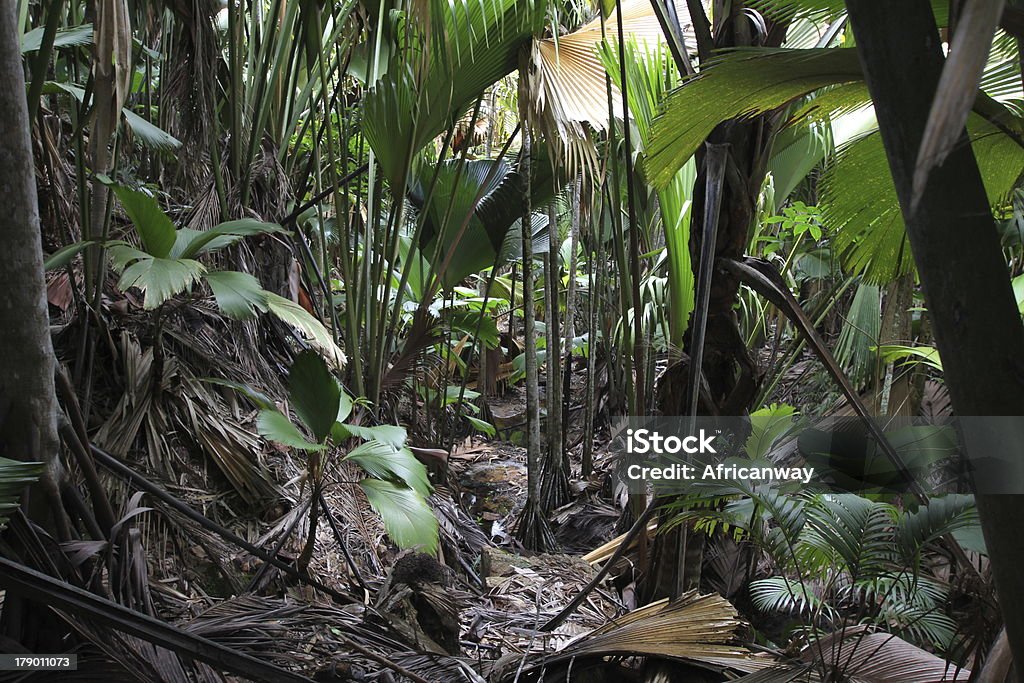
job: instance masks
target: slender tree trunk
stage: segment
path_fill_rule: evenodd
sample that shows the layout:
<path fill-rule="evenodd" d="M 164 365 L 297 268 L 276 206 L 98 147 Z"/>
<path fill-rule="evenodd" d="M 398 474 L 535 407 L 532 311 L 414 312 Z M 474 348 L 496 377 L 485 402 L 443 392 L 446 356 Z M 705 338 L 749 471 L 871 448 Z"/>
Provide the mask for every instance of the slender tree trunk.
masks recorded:
<path fill-rule="evenodd" d="M 559 320 L 560 256 L 558 245 L 557 212 L 553 202 L 549 210 L 548 232 L 549 246 L 545 259 L 546 349 L 546 426 L 547 456 L 542 491 L 542 500 L 545 509 L 556 509 L 570 500 L 568 474 L 563 454 L 563 436 L 561 388 L 560 355 L 561 340 Z"/>
<path fill-rule="evenodd" d="M 581 466 L 581 478 L 586 479 L 591 475 L 593 468 L 593 460 L 595 424 L 597 412 L 597 397 L 596 384 L 599 341 L 604 338 L 602 333 L 598 291 L 599 283 L 598 274 L 604 272 L 604 258 L 603 239 L 594 221 L 592 212 L 588 211 L 587 220 L 588 232 L 591 238 L 588 251 L 593 250 L 595 256 L 588 270 L 587 305 L 587 320 L 588 346 L 586 376 L 586 398 L 583 434 L 583 450 Z M 589 188 L 587 193 L 589 204 L 593 204 L 593 193 Z M 599 209 L 597 218 L 598 222 L 603 219 L 604 211 Z"/>
<path fill-rule="evenodd" d="M 570 197 L 571 213 L 569 246 L 570 250 L 569 256 L 564 329 L 564 346 L 561 350 L 562 361 L 561 366 L 562 377 L 561 384 L 561 446 L 566 472 L 571 471 L 568 442 L 572 396 L 573 348 L 576 333 L 575 323 L 577 299 L 577 285 L 576 274 L 578 267 L 577 255 L 581 217 L 584 207 L 582 199 L 582 180 L 578 178 L 572 182 Z"/>
<path fill-rule="evenodd" d="M 529 91 L 529 57 L 526 51 L 521 58 L 519 89 L 519 105 L 522 128 L 522 144 L 520 160 L 520 172 L 522 176 L 524 203 L 521 225 L 523 272 L 524 343 L 526 384 L 527 467 L 528 471 L 527 500 L 517 525 L 516 535 L 526 548 L 538 551 L 547 551 L 554 543 L 547 519 L 541 507 L 542 470 L 543 462 L 540 431 L 539 386 L 536 345 L 534 289 L 534 263 L 532 241 L 532 212 L 530 199 L 531 167 L 531 127 L 527 115 Z"/>
<path fill-rule="evenodd" d="M 37 521 L 55 524 L 58 537 L 66 541 L 69 537 L 67 519 L 60 504 L 58 484 L 63 474 L 58 452 L 57 407 L 54 379 L 55 359 L 50 336 L 34 169 L 23 67 L 19 51 L 20 33 L 17 28 L 16 3 L 6 2 L 0 5 L 0 141 L 0 205 L 4 209 L 3 248 L 0 252 L 0 415 L 0 454 L 11 459 L 40 461 L 46 463 L 46 470 L 30 502 L 30 512 Z M 40 518 L 47 502 L 53 515 L 49 521 Z"/>
<path fill-rule="evenodd" d="M 875 0 L 846 0 L 862 62 L 926 300 L 954 409 L 959 416 L 1024 416 L 1024 332 L 979 169 L 965 133 L 943 164 L 934 169 L 915 212 L 910 211 L 913 175 L 923 133 L 943 66 L 941 43 L 930 3 L 926 0 L 879 3 Z M 1024 573 L 1024 535 L 1019 532 L 1020 511 L 1024 503 L 1022 495 L 977 495 L 977 501 L 1010 646 L 1018 666 L 1018 680 L 1024 680 Z M 1011 428 L 989 435 L 965 428 L 963 436 L 969 456 L 984 456 L 977 447 L 1019 448 L 1023 435 Z"/>
<path fill-rule="evenodd" d="M 912 273 L 908 273 L 892 283 L 887 288 L 885 302 L 883 306 L 880 342 L 886 344 L 914 345 L 911 338 L 912 322 L 910 311 L 913 301 L 914 278 Z M 894 362 L 886 364 L 883 370 L 882 386 L 877 393 L 878 415 L 883 416 L 895 416 L 908 417 L 916 414 L 910 365 Z"/>

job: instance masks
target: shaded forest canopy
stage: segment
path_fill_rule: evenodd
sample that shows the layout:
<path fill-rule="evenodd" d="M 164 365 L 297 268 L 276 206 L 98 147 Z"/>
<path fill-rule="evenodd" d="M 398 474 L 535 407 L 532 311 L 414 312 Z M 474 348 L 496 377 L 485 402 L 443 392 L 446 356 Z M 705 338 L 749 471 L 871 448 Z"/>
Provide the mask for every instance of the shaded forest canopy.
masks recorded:
<path fill-rule="evenodd" d="M 1024 76 L 1024 6 L 1013 0 L 618 0 L 379 0 L 17 0 L 0 7 L 0 196 L 7 215 L 0 275 L 0 653 L 28 658 L 0 680 L 553 682 L 594 681 L 921 683 L 1024 680 L 1024 600 L 1021 492 L 983 458 L 1018 463 L 1024 429 L 1008 418 L 994 434 L 978 416 L 1024 417 Z M 671 418 L 686 426 L 677 439 L 697 476 L 663 476 L 676 460 L 629 461 L 637 420 Z M 75 656 L 64 670 L 28 671 L 34 656 Z"/>

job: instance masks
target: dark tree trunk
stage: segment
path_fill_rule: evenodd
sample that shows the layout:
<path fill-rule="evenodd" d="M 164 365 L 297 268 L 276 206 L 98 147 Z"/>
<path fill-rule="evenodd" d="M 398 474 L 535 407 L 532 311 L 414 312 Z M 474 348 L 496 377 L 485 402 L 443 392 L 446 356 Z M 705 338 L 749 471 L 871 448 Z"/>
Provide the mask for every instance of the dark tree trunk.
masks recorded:
<path fill-rule="evenodd" d="M 0 455 L 17 460 L 32 460 L 46 463 L 47 469 L 30 503 L 35 521 L 46 524 L 55 523 L 58 536 L 66 540 L 68 533 L 66 518 L 59 503 L 58 483 L 62 477 L 61 462 L 58 456 L 57 413 L 54 378 L 55 360 L 50 336 L 34 170 L 22 59 L 19 51 L 20 33 L 17 28 L 17 3 L 5 2 L 0 7 L 0 141 L 0 205 L 4 210 L 3 247 L 0 251 L 0 419 Z M 54 518 L 48 521 L 41 518 L 48 502 Z"/>
<path fill-rule="evenodd" d="M 739 280 L 727 271 L 712 268 L 702 368 L 710 391 L 708 405 L 702 401 L 697 408 L 697 415 L 746 416 L 758 390 L 756 369 L 740 333 L 734 309 L 740 286 Z M 740 259 L 745 253 L 758 196 L 766 171 L 776 117 L 766 115 L 749 119 L 729 121 L 718 126 L 708 138 L 708 143 L 729 146 L 717 231 L 715 258 Z M 703 534 L 681 525 L 656 537 L 650 566 L 651 576 L 645 583 L 643 595 L 649 601 L 668 596 L 673 597 L 699 584 L 704 542 Z M 691 327 L 684 340 L 684 358 L 668 368 L 659 381 L 657 408 L 662 415 L 686 416 L 691 410 L 687 387 L 690 372 L 689 359 L 693 352 Z M 699 268 L 704 226 L 707 169 L 703 153 L 699 153 L 692 211 L 690 250 L 695 272 Z M 736 1 L 717 36 L 715 48 L 751 45 L 759 41 L 749 32 L 752 27 L 743 12 L 743 4 Z M 785 26 L 774 26 L 766 40 L 777 47 L 785 33 Z"/>
<path fill-rule="evenodd" d="M 929 1 L 921 0 L 881 3 L 876 0 L 847 0 L 848 9 L 907 229 L 955 412 L 961 416 L 1024 416 L 1024 331 L 979 170 L 966 134 L 942 165 L 933 170 L 916 212 L 909 212 L 912 180 L 920 143 L 943 66 L 941 41 Z M 1024 536 L 1018 529 L 1024 495 L 978 495 L 977 500 L 1009 641 L 1020 670 L 1024 654 Z M 978 456 L 976 439 L 987 435 L 965 431 L 965 445 L 970 455 Z M 1004 449 L 1020 442 L 1021 434 L 995 434 Z"/>

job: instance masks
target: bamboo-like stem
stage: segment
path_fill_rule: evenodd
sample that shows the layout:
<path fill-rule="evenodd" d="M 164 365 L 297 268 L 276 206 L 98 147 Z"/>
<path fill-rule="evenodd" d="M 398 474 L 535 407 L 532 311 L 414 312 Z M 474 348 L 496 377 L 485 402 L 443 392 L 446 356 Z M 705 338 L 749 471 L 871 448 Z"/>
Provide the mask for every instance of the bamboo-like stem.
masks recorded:
<path fill-rule="evenodd" d="M 538 374 L 535 324 L 534 279 L 534 257 L 532 239 L 531 174 L 532 132 L 527 113 L 529 97 L 529 60 L 525 49 L 520 62 L 519 104 L 522 133 L 522 145 L 520 155 L 520 171 L 523 187 L 524 205 L 521 224 L 523 275 L 524 335 L 526 382 L 527 454 L 527 500 L 517 524 L 516 533 L 518 539 L 529 549 L 541 552 L 549 550 L 555 543 L 541 506 L 542 469 Z"/>
<path fill-rule="evenodd" d="M 559 296 L 560 286 L 557 212 L 553 202 L 548 211 L 548 229 L 549 247 L 544 259 L 545 275 L 545 296 L 546 318 L 545 325 L 546 347 L 546 430 L 547 454 L 542 489 L 542 501 L 546 510 L 556 509 L 570 500 L 568 474 L 563 454 L 563 434 L 561 388 L 560 355 L 561 336 L 559 332 Z"/>

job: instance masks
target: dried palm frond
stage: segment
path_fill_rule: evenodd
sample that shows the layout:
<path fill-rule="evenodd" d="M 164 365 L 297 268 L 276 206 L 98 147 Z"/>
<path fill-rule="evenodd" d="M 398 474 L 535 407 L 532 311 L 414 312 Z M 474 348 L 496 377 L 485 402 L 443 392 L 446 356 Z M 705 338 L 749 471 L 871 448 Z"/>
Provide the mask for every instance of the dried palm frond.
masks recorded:
<path fill-rule="evenodd" d="M 971 672 L 917 647 L 892 634 L 884 632 L 869 633 L 865 630 L 857 629 L 852 632 L 848 630 L 829 634 L 806 648 L 803 658 L 808 660 L 823 654 L 830 659 L 831 668 L 845 671 L 851 681 L 863 683 L 940 683 L 969 680 Z"/>
<path fill-rule="evenodd" d="M 745 671 L 754 671 L 770 664 L 770 660 L 753 655 L 748 649 L 734 644 L 737 630 L 743 625 L 734 607 L 718 594 L 699 595 L 695 589 L 674 600 L 664 599 L 634 611 L 609 623 L 565 648 L 558 656 L 564 658 L 615 653 L 684 659 L 718 668 L 729 668 Z"/>
<path fill-rule="evenodd" d="M 609 125 L 609 104 L 605 69 L 597 51 L 603 39 L 616 40 L 618 33 L 618 18 L 616 9 L 607 18 L 603 37 L 600 16 L 569 34 L 534 41 L 531 54 L 532 69 L 530 91 L 534 97 L 531 106 L 534 122 L 549 140 L 559 140 L 561 161 L 570 175 L 581 170 L 597 170 L 597 152 L 586 130 L 605 131 Z M 652 45 L 664 41 L 662 30 L 649 0 L 627 0 L 621 3 L 623 33 L 625 38 Z M 688 51 L 695 49 L 695 40 L 685 1 L 675 3 Z M 612 112 L 616 118 L 623 118 L 622 98 L 617 87 L 612 84 Z"/>
<path fill-rule="evenodd" d="M 743 672 L 754 672 L 772 665 L 775 661 L 765 656 L 755 655 L 742 646 L 735 644 L 737 631 L 743 624 L 732 605 L 718 594 L 699 595 L 695 589 L 674 600 L 664 599 L 624 615 L 579 638 L 558 652 L 547 656 L 542 663 L 531 665 L 528 661 L 525 670 L 532 670 L 542 665 L 548 667 L 559 663 L 578 662 L 588 657 L 627 656 L 642 656 L 680 660 L 702 667 L 717 670 L 731 669 Z"/>
<path fill-rule="evenodd" d="M 125 380 L 124 392 L 112 413 L 94 438 L 97 445 L 123 457 L 131 451 L 143 426 L 151 467 L 174 478 L 175 469 L 169 459 L 173 451 L 168 440 L 172 434 L 192 436 L 185 442 L 198 447 L 213 461 L 239 494 L 252 505 L 268 505 L 280 496 L 264 465 L 259 460 L 261 441 L 257 435 L 244 427 L 221 397 L 205 385 L 195 381 L 190 372 L 165 350 L 159 379 L 155 375 L 153 348 L 144 350 L 133 336 L 123 330 L 120 344 L 124 364 Z M 159 381 L 159 391 L 153 386 Z"/>
<path fill-rule="evenodd" d="M 244 595 L 223 602 L 205 611 L 183 628 L 190 633 L 275 662 L 292 670 L 312 670 L 326 668 L 343 653 L 345 662 L 362 661 L 364 670 L 380 670 L 380 663 L 353 652 L 353 645 L 380 656 L 432 681 L 480 681 L 466 660 L 439 654 L 415 652 L 397 636 L 395 629 L 374 610 L 358 604 L 343 608 L 323 603 L 307 603 L 284 599 Z"/>
<path fill-rule="evenodd" d="M 183 427 L 192 434 L 207 456 L 211 458 L 228 479 L 237 492 L 249 503 L 264 506 L 278 499 L 281 493 L 272 482 L 265 466 L 258 460 L 261 453 L 261 439 L 256 433 L 244 427 L 236 420 L 223 400 L 206 385 L 194 380 L 185 380 L 175 398 L 181 408 L 173 412 Z"/>
<path fill-rule="evenodd" d="M 598 564 L 607 561 L 615 552 L 628 534 L 622 534 L 595 549 L 583 556 L 583 559 L 591 564 Z M 657 530 L 657 522 L 651 522 L 648 526 L 647 532 L 649 540 L 653 538 Z M 631 543 L 631 549 L 639 542 L 639 538 Z"/>
<path fill-rule="evenodd" d="M 773 666 L 736 679 L 735 683 L 783 683 L 798 682 L 817 683 L 824 680 L 842 680 L 854 683 L 953 683 L 970 680 L 971 671 L 957 666 L 936 655 L 923 650 L 891 634 L 883 632 L 869 632 L 865 626 L 857 626 L 832 633 L 817 639 L 805 648 L 799 661 Z"/>
<path fill-rule="evenodd" d="M 110 415 L 93 439 L 95 444 L 115 454 L 122 456 L 128 452 L 150 410 L 154 393 L 152 389 L 153 377 L 153 349 L 143 350 L 137 340 L 126 330 L 122 330 L 119 347 L 123 363 L 124 381 L 123 394 Z"/>
<path fill-rule="evenodd" d="M 393 660 L 404 668 L 417 674 L 431 681 L 444 681 L 452 683 L 484 683 L 484 679 L 472 668 L 468 662 L 460 658 L 431 654 L 408 653 L 394 656 Z"/>

